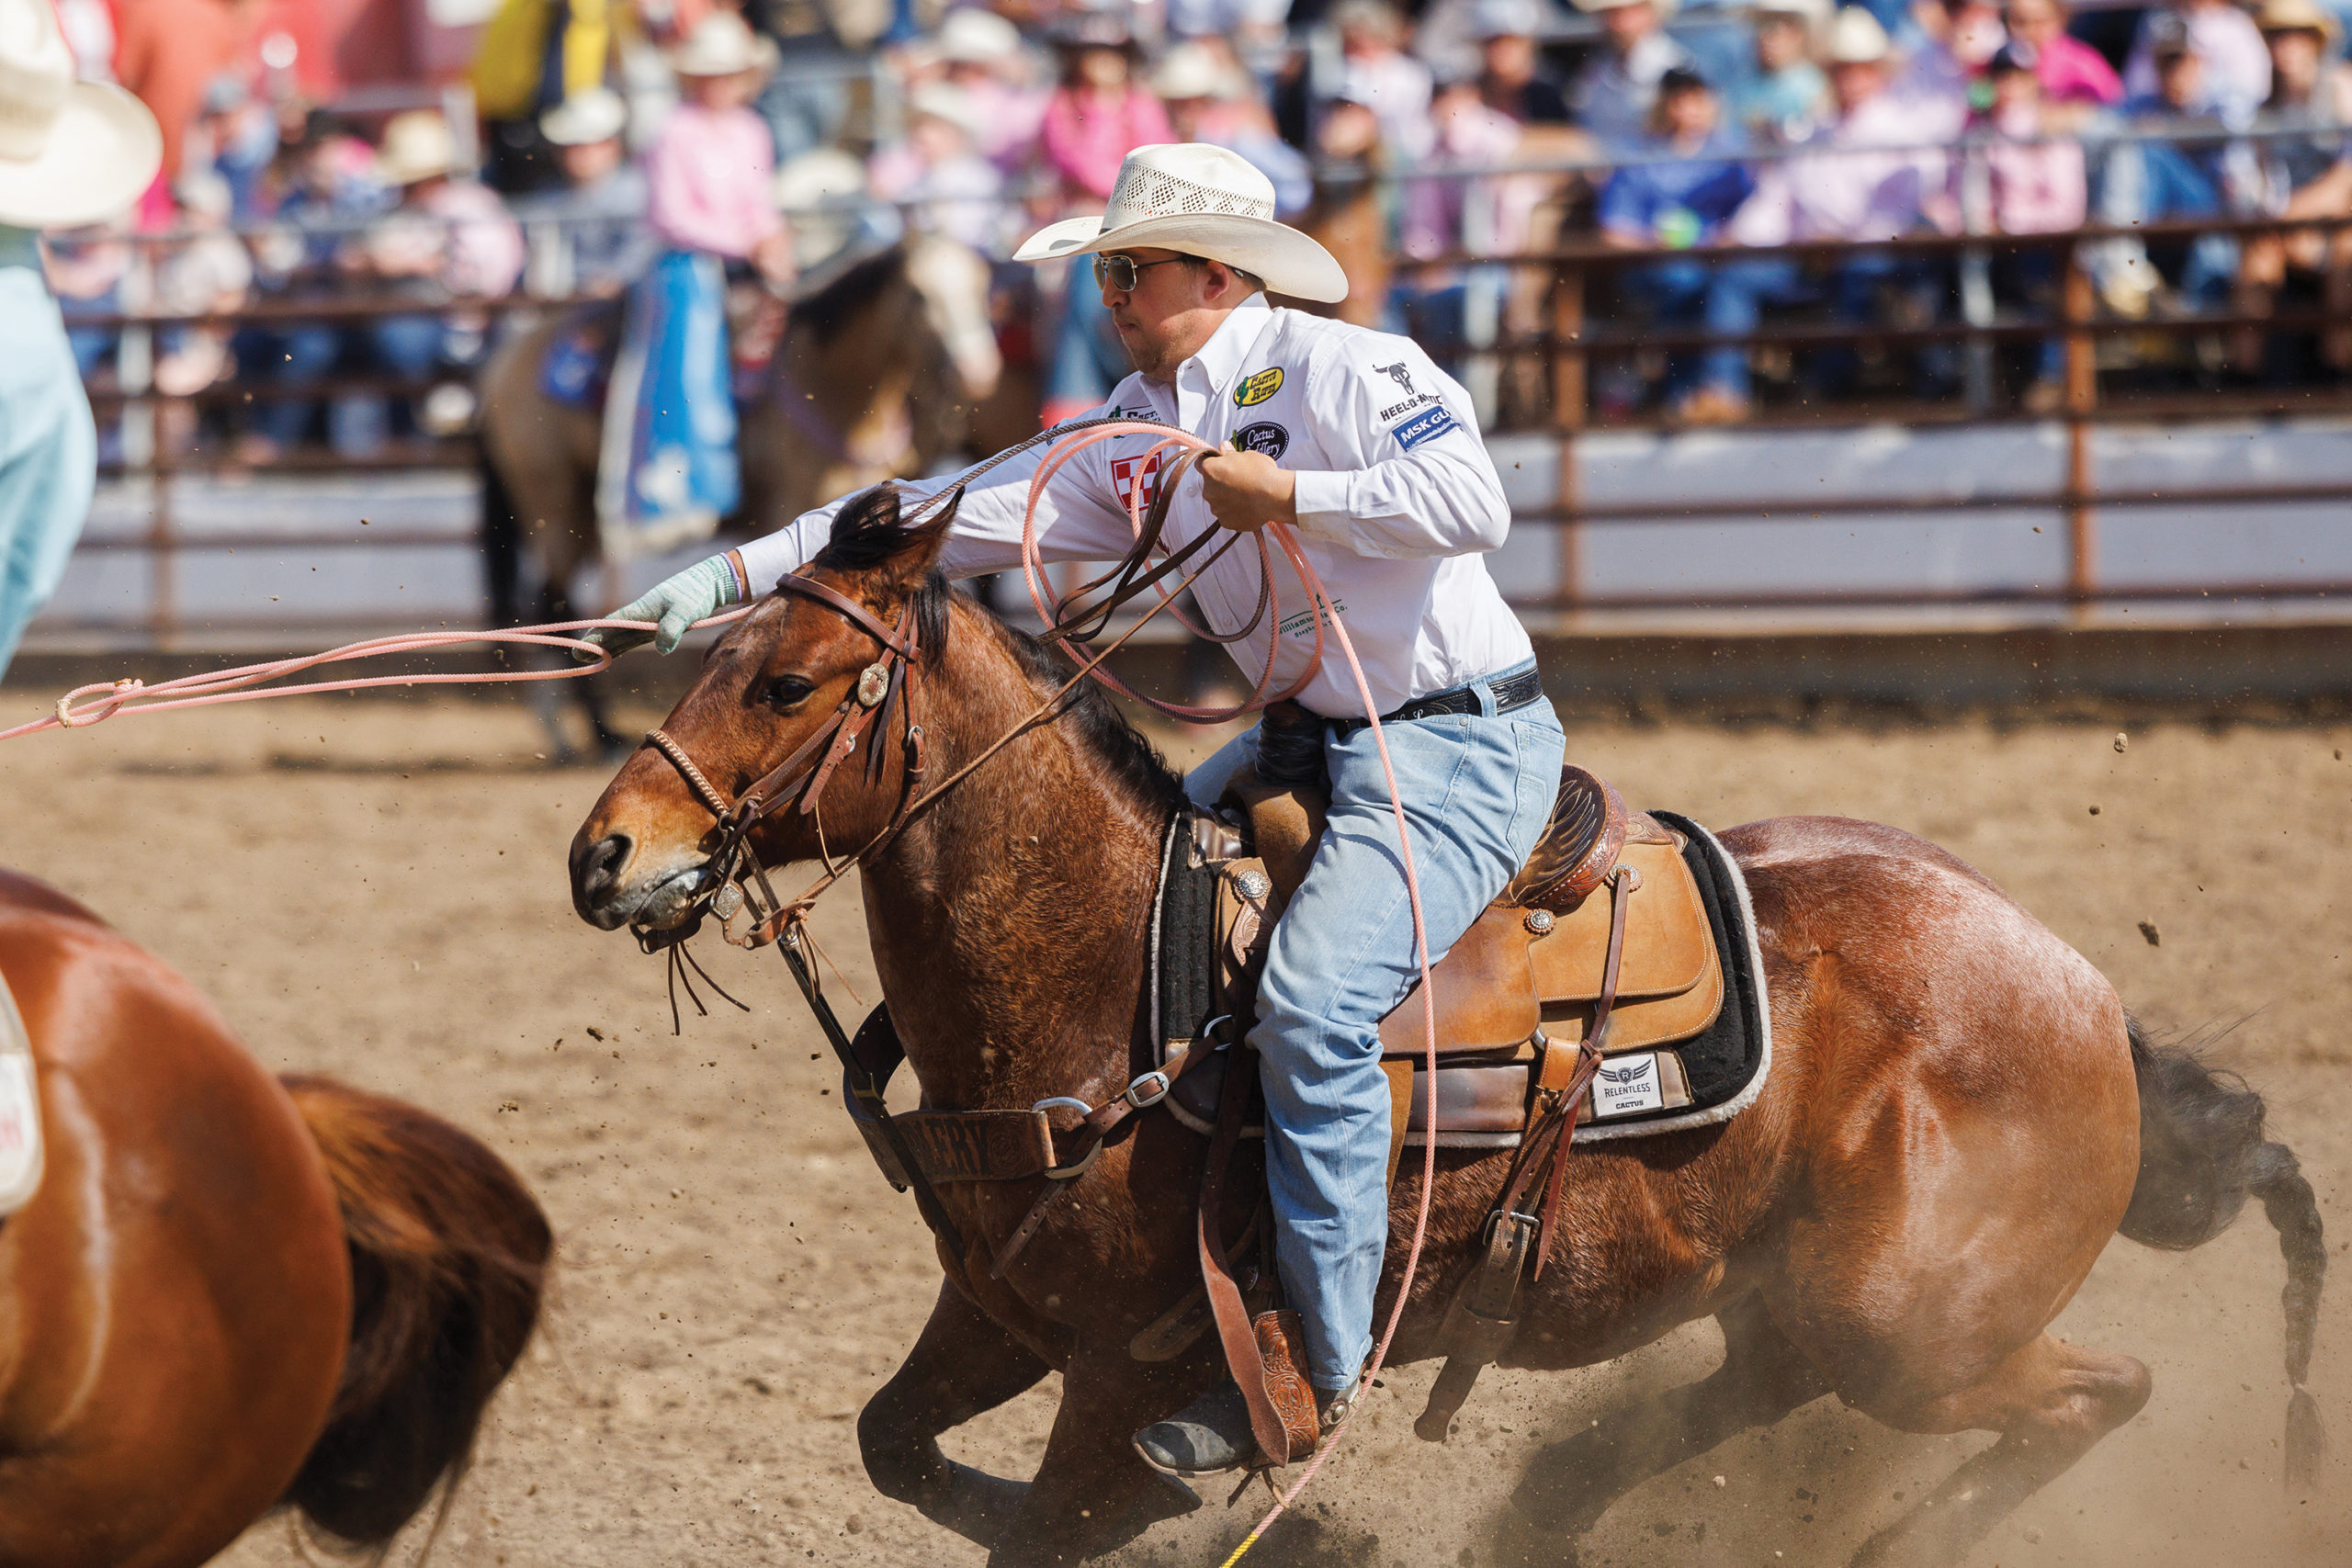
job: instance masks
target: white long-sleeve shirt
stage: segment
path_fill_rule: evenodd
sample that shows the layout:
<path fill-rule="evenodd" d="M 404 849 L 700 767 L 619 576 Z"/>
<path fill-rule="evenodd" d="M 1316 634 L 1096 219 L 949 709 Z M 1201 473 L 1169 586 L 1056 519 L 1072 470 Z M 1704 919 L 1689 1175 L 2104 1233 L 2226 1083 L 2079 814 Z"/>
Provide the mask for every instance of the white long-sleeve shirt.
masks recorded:
<path fill-rule="evenodd" d="M 1531 640 L 1490 578 L 1482 557 L 1506 537 L 1510 510 L 1464 391 L 1409 340 L 1267 304 L 1256 295 L 1234 310 L 1169 384 L 1130 375 L 1100 411 L 1182 428 L 1222 446 L 1260 450 L 1295 473 L 1299 545 L 1342 613 L 1378 712 L 1508 669 L 1532 656 Z M 1038 504 L 1039 551 L 1049 561 L 1114 561 L 1133 547 L 1126 499 L 1152 438 L 1135 434 L 1092 446 L 1055 473 Z M 1043 446 L 987 472 L 964 497 L 941 561 L 951 578 L 1019 570 L 1023 510 Z M 1238 630 L 1259 600 L 1259 550 L 1246 539 L 1209 568 L 1193 590 L 1203 615 L 1218 632 Z M 741 548 L 749 588 L 758 593 L 823 548 L 840 500 Z M 1315 640 L 1306 592 L 1278 549 L 1272 550 L 1280 627 L 1272 689 L 1283 690 L 1308 668 Z M 1360 716 L 1365 712 L 1337 642 L 1327 631 L 1322 661 L 1298 700 L 1326 716 Z M 1169 509 L 1163 542 L 1171 550 L 1216 526 L 1193 477 Z M 1252 680 L 1265 665 L 1270 625 L 1228 648 Z M 913 497 L 938 493 L 954 478 L 905 486 Z M 1143 476 L 1150 497 L 1157 469 Z"/>

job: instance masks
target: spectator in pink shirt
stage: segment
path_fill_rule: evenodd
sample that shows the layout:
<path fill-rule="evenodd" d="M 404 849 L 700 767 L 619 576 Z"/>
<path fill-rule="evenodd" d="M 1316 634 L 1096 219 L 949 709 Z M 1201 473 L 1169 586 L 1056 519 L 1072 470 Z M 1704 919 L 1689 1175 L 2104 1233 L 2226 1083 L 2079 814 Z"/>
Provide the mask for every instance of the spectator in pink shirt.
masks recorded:
<path fill-rule="evenodd" d="M 2087 212 L 2086 163 L 2080 144 L 2070 140 L 2038 141 L 2054 129 L 2045 120 L 2043 91 L 2035 65 L 2022 44 L 2000 49 L 1986 64 L 1985 75 L 1993 94 L 1993 104 L 1973 129 L 1990 132 L 1992 139 L 1982 153 L 1989 177 L 1983 195 L 1988 210 L 1968 212 L 1971 229 L 2011 234 L 2057 233 L 2081 227 Z M 2004 254 L 1995 270 L 1995 293 L 2023 298 L 2044 310 L 2055 313 L 2058 252 L 2023 250 Z M 2064 341 L 2055 336 L 2042 340 L 2025 402 L 2030 412 L 2051 412 L 2063 402 Z M 1956 200 L 1971 201 L 1964 177 L 1956 168 Z"/>
<path fill-rule="evenodd" d="M 2098 51 L 2068 34 L 2064 0 L 2009 0 L 2006 14 L 2007 30 L 2031 65 L 2040 85 L 2040 117 L 2052 129 L 2073 128 L 2100 107 L 2112 107 L 2122 99 L 2122 82 Z"/>
<path fill-rule="evenodd" d="M 1108 200 L 1125 153 L 1136 147 L 1174 141 L 1174 132 L 1159 99 L 1135 80 L 1136 43 L 1123 6 L 1076 12 L 1064 22 L 1055 37 L 1063 57 L 1063 81 L 1048 101 L 1042 127 L 1042 148 L 1048 165 L 1062 180 L 1071 199 L 1091 204 Z"/>
<path fill-rule="evenodd" d="M 1001 16 L 971 6 L 951 11 L 940 28 L 936 42 L 945 82 L 960 90 L 976 107 L 982 125 L 977 151 L 1008 173 L 1016 172 L 1036 143 L 1049 94 L 1032 83 L 1027 54 L 1017 28 Z"/>
<path fill-rule="evenodd" d="M 707 17 L 673 58 L 683 100 L 663 123 L 648 154 L 649 222 L 658 237 L 673 249 L 707 253 L 735 261 L 749 261 L 786 278 L 791 269 L 788 247 L 782 243 L 785 223 L 773 203 L 773 141 L 765 124 L 749 106 L 760 89 L 774 46 L 756 37 L 731 12 Z"/>
<path fill-rule="evenodd" d="M 773 143 L 766 124 L 749 107 L 774 63 L 775 49 L 731 11 L 714 10 L 695 24 L 670 58 L 683 97 L 658 134 L 647 158 L 649 224 L 666 249 L 630 291 L 622 349 L 609 382 L 596 508 L 606 533 L 625 532 L 639 550 L 655 551 L 708 535 L 741 502 L 726 302 L 728 268 L 755 269 L 775 288 L 788 284 L 794 270 L 790 236 L 773 195 Z"/>

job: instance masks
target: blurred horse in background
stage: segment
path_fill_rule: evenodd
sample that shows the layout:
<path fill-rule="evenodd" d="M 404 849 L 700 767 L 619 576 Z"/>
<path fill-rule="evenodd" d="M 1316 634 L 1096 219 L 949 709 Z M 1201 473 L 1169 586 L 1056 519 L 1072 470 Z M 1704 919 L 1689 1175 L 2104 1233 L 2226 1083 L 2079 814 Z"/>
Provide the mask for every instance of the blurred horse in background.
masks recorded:
<path fill-rule="evenodd" d="M 792 305 L 756 394 L 738 406 L 742 503 L 730 526 L 751 536 L 771 532 L 813 506 L 885 479 L 925 474 L 967 446 L 972 410 L 995 393 L 1002 364 L 989 311 L 990 268 L 976 251 L 939 236 L 922 235 L 818 272 L 815 284 Z M 569 314 L 517 336 L 497 353 L 482 372 L 483 530 L 496 624 L 575 619 L 572 589 L 581 573 L 605 561 L 595 502 L 603 421 L 601 387 L 588 402 L 565 401 L 548 390 L 548 360 L 562 338 L 582 329 L 582 317 Z M 633 746 L 611 728 L 594 680 L 562 683 L 586 709 L 597 749 Z M 617 341 L 621 303 L 590 308 L 609 341 Z M 570 752 L 551 707 L 541 711 L 561 754 Z"/>
<path fill-rule="evenodd" d="M 497 1156 L 463 1132 L 415 1108 L 318 1078 L 271 1078 L 191 985 L 68 898 L 32 880 L 0 871 L 0 967 L 32 1043 L 47 1148 L 46 1175 L 28 1205 L 0 1223 L 0 1562 L 17 1568 L 190 1568 L 213 1557 L 266 1512 L 291 1507 L 332 1544 L 379 1551 L 465 1471 L 485 1406 L 537 1326 L 552 1237 L 537 1202 Z"/>

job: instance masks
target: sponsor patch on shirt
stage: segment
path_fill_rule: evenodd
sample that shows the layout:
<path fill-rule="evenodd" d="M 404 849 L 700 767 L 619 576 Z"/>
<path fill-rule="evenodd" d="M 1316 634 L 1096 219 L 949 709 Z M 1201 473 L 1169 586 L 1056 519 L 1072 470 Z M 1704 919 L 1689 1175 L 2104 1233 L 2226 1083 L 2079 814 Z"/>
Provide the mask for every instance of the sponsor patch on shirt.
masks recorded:
<path fill-rule="evenodd" d="M 1110 466 L 1121 509 L 1131 511 L 1148 507 L 1154 502 L 1161 465 L 1161 453 L 1156 450 L 1148 457 L 1136 456 L 1114 458 Z M 1142 498 L 1139 503 L 1133 498 L 1139 469 L 1143 487 Z"/>
<path fill-rule="evenodd" d="M 1261 422 L 1243 427 L 1231 436 L 1231 443 L 1237 450 L 1261 453 L 1272 458 L 1279 459 L 1286 450 L 1290 436 L 1285 427 L 1273 422 Z"/>
<path fill-rule="evenodd" d="M 1393 433 L 1402 447 L 1408 450 L 1461 427 L 1447 409 L 1440 405 L 1423 410 L 1396 427 Z"/>
<path fill-rule="evenodd" d="M 1274 395 L 1283 384 L 1284 373 L 1281 367 L 1271 367 L 1250 374 L 1236 385 L 1232 397 L 1237 406 L 1249 407 L 1262 403 Z"/>

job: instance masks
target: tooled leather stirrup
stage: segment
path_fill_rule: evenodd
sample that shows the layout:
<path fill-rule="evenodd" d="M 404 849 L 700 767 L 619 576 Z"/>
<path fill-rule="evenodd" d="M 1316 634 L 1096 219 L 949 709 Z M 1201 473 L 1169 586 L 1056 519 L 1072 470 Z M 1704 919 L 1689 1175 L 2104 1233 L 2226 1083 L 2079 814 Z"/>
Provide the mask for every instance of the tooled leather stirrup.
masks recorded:
<path fill-rule="evenodd" d="M 1196 1238 L 1204 1289 L 1227 1366 L 1248 1408 L 1260 1466 L 1282 1466 L 1312 1452 L 1320 1435 L 1315 1395 L 1299 1361 L 1304 1323 L 1296 1311 L 1267 1311 L 1252 1320 L 1230 1270 L 1218 1224 L 1225 1175 L 1240 1135 L 1254 1072 L 1238 1044 L 1229 1050 L 1196 1218 Z"/>

